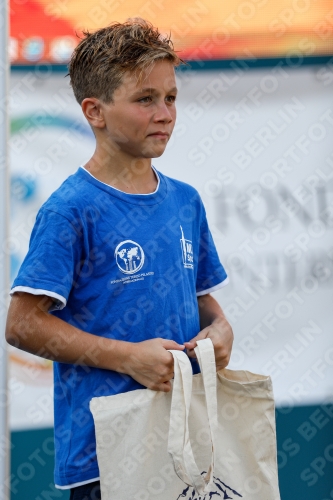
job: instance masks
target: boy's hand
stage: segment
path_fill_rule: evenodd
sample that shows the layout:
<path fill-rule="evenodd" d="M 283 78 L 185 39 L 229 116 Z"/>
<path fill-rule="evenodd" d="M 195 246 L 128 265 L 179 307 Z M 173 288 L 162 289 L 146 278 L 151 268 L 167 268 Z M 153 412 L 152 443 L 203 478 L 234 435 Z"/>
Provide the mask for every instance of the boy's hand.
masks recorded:
<path fill-rule="evenodd" d="M 171 388 L 170 380 L 174 377 L 174 363 L 172 354 L 167 350 L 184 350 L 185 346 L 177 343 L 173 341 L 159 338 L 128 344 L 128 350 L 122 364 L 122 371 L 128 374 L 138 382 L 150 389 L 158 391 L 169 392 Z"/>
<path fill-rule="evenodd" d="M 188 356 L 192 358 L 196 358 L 194 349 L 197 345 L 197 341 L 206 338 L 210 338 L 214 346 L 216 366 L 217 371 L 227 366 L 229 362 L 233 343 L 233 332 L 231 326 L 225 318 L 220 318 L 215 320 L 212 324 L 200 331 L 199 334 L 190 341 L 183 344 L 186 346 Z"/>

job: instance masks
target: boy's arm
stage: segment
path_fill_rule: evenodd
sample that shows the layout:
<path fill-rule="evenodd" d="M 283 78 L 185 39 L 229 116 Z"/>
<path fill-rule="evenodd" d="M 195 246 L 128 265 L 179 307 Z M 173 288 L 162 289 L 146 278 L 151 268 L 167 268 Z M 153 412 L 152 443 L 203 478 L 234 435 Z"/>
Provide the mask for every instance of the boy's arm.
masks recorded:
<path fill-rule="evenodd" d="M 189 342 L 184 343 L 189 357 L 196 358 L 194 350 L 197 340 L 208 338 L 212 340 L 214 346 L 216 363 L 217 370 L 224 368 L 229 364 L 233 341 L 233 332 L 230 325 L 226 319 L 222 310 L 218 303 L 209 293 L 198 297 L 198 301 L 201 332 Z"/>
<path fill-rule="evenodd" d="M 173 376 L 173 356 L 166 350 L 171 349 L 183 350 L 184 347 L 171 340 L 167 340 L 159 338 L 136 343 L 121 341 L 100 337 L 83 331 L 48 313 L 53 300 L 46 296 L 17 292 L 12 298 L 8 313 L 6 329 L 6 339 L 8 343 L 18 348 L 42 357 L 64 363 L 68 363 L 101 368 L 127 374 L 143 385 L 151 389 L 167 392 L 171 389 L 170 381 Z"/>

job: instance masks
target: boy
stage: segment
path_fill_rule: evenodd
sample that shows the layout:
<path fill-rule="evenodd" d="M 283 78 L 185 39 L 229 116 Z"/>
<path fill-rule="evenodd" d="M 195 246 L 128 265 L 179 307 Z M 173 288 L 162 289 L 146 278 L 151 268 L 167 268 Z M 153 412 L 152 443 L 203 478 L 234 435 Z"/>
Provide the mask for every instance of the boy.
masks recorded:
<path fill-rule="evenodd" d="M 175 101 L 177 92 L 174 69 L 181 61 L 173 49 L 170 41 L 143 19 L 133 19 L 121 24 L 117 23 L 91 34 L 87 33 L 74 52 L 69 67 L 69 74 L 75 96 L 96 137 L 96 150 L 88 163 L 67 179 L 40 209 L 32 234 L 28 254 L 13 285 L 6 332 L 7 341 L 19 348 L 54 361 L 55 438 L 56 448 L 55 482 L 58 488 L 71 489 L 71 500 L 100 498 L 93 420 L 88 408 L 91 398 L 147 387 L 154 390 L 170 391 L 174 363 L 168 349 L 186 349 L 197 372 L 194 350 L 197 339 L 210 337 L 214 345 L 217 369 L 225 367 L 229 360 L 234 335 L 220 307 L 209 293 L 227 284 L 227 276 L 219 261 L 199 195 L 192 187 L 164 176 L 152 167 L 151 159 L 162 155 L 173 130 L 176 117 Z"/>

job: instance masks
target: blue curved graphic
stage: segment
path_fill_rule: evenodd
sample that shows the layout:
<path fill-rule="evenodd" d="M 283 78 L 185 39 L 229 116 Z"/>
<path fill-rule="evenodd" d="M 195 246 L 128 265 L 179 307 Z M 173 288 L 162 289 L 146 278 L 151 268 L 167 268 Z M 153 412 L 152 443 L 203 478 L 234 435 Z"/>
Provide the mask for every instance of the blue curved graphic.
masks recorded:
<path fill-rule="evenodd" d="M 10 182 L 11 196 L 14 200 L 25 201 L 30 201 L 36 194 L 36 181 L 27 176 L 21 175 L 15 175 L 15 174 L 11 176 Z"/>

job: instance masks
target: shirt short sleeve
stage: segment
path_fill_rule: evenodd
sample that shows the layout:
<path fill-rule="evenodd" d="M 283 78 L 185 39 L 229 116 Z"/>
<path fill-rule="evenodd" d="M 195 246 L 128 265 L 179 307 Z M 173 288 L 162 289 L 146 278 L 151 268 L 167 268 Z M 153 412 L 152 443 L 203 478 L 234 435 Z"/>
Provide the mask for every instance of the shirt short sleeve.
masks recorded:
<path fill-rule="evenodd" d="M 226 285 L 229 280 L 226 272 L 220 261 L 211 233 L 209 229 L 205 211 L 203 207 L 200 229 L 200 238 L 197 277 L 196 284 L 196 292 L 197 296 L 204 295 L 213 292 Z"/>
<path fill-rule="evenodd" d="M 22 264 L 18 274 L 12 286 L 11 295 L 17 292 L 21 291 L 37 295 L 46 295 L 54 298 L 54 307 L 50 310 L 61 309 L 66 305 L 69 294 L 72 288 L 76 265 L 80 258 L 78 241 L 79 235 L 71 221 L 61 214 L 45 209 L 41 209 L 37 216 L 35 225 L 31 235 L 28 252 Z"/>

